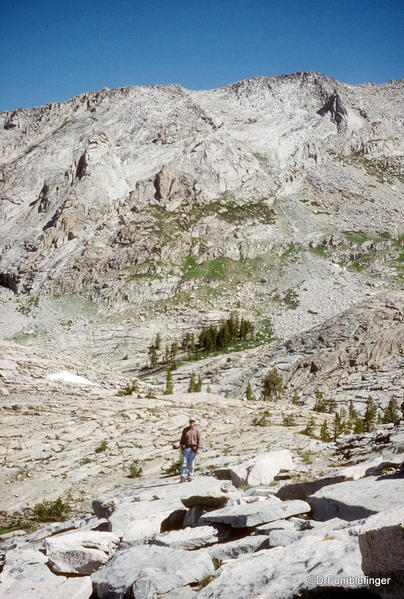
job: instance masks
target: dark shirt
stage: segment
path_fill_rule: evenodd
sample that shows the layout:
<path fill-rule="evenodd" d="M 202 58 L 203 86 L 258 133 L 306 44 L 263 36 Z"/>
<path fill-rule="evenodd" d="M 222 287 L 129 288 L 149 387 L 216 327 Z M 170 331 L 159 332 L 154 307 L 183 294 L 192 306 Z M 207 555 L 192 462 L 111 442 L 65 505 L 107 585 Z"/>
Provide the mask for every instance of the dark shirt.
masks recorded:
<path fill-rule="evenodd" d="M 181 437 L 180 444 L 181 448 L 185 446 L 191 446 L 196 447 L 197 451 L 202 448 L 201 435 L 199 430 L 190 426 L 188 426 L 183 429 Z"/>

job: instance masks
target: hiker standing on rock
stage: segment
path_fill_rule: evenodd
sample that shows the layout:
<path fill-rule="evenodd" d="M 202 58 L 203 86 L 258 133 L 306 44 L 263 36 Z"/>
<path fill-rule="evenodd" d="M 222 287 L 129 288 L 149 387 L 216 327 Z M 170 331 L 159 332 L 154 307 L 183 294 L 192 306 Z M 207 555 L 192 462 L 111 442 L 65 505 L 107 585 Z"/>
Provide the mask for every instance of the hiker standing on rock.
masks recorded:
<path fill-rule="evenodd" d="M 186 481 L 186 472 L 188 468 L 188 483 L 193 480 L 195 458 L 202 446 L 201 443 L 201 436 L 200 431 L 195 427 L 196 422 L 194 417 L 189 417 L 189 426 L 185 427 L 182 432 L 180 443 L 182 454 L 182 461 L 180 475 L 181 476 L 180 481 L 182 483 Z"/>

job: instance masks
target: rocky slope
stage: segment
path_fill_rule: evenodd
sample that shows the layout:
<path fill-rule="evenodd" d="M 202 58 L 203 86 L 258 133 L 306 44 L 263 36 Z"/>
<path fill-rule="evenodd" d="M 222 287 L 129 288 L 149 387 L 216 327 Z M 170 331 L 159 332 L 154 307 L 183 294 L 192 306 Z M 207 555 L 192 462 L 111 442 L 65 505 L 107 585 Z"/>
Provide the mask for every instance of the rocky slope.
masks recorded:
<path fill-rule="evenodd" d="M 327 404 L 346 408 L 351 399 L 361 415 L 370 393 L 381 411 L 391 399 L 403 403 L 404 335 L 403 248 L 404 222 L 404 81 L 350 86 L 311 72 L 251 79 L 219 89 L 195 92 L 173 85 L 89 92 L 67 102 L 0 113 L 0 510 L 5 561 L 0 580 L 0 597 L 44 595 L 88 597 L 161 596 L 180 599 L 238 597 L 241 579 L 250 596 L 309 597 L 338 596 L 337 575 L 390 574 L 401 582 L 403 574 L 393 561 L 378 569 L 378 548 L 399 542 L 402 501 L 402 425 L 386 424 L 359 437 L 341 437 L 337 443 L 319 441 L 319 430 L 325 419 L 331 430 L 334 413 L 313 411 L 316 391 L 322 393 Z M 198 336 L 203 326 L 220 325 L 233 313 L 254 323 L 254 334 L 218 353 L 191 357 L 179 346 L 173 370 L 174 394 L 163 395 L 166 373 L 165 353 L 187 333 Z M 178 434 L 192 412 L 205 435 L 193 493 L 172 482 L 178 459 Z M 36 527 L 47 501 L 59 500 L 78 516 L 68 523 L 52 524 L 28 537 L 13 538 Z M 274 366 L 282 377 L 286 392 L 274 402 L 260 400 L 261 378 Z M 356 582 L 349 594 L 366 592 L 368 597 L 398 597 L 395 583 L 385 592 Z M 328 586 L 307 583 L 307 570 L 313 567 L 317 577 L 335 576 Z M 158 333 L 162 336 L 155 368 L 149 368 L 149 351 Z M 202 392 L 186 393 L 192 372 L 202 375 Z M 146 551 L 160 573 L 157 578 L 141 563 Z M 185 579 L 173 565 L 186 559 L 191 576 Z M 88 515 L 91 497 L 107 493 L 94 503 L 95 517 Z M 257 400 L 244 401 L 248 381 Z M 311 436 L 301 433 L 313 418 Z M 225 562 L 216 573 L 212 558 Z M 290 586 L 290 569 L 297 573 L 294 586 Z M 129 476 L 142 475 L 135 488 Z M 279 528 L 270 530 L 275 512 Z M 62 533 L 77 528 L 74 539 Z"/>

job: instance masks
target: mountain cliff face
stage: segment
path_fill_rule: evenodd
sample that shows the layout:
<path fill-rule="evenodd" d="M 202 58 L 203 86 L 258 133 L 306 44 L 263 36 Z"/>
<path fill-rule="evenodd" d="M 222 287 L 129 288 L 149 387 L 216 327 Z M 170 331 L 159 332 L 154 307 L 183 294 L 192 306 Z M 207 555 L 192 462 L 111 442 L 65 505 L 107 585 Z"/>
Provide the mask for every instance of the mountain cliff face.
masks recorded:
<path fill-rule="evenodd" d="M 185 272 L 191 263 L 211 265 L 214 260 L 227 261 L 241 280 L 246 278 L 246 264 L 269 263 L 271 258 L 294 243 L 306 248 L 333 238 L 336 244 L 346 244 L 343 232 L 360 231 L 370 235 L 386 233 L 397 236 L 403 223 L 404 81 L 350 86 L 314 73 L 298 73 L 293 75 L 245 80 L 214 91 L 188 91 L 176 85 L 124 88 L 85 94 L 66 102 L 0 114 L 1 195 L 0 212 L 0 283 L 18 293 L 36 292 L 77 293 L 112 306 L 171 296 L 191 286 Z"/>
<path fill-rule="evenodd" d="M 169 346 L 187 333 L 198 334 L 202 327 L 224 321 L 233 310 L 253 321 L 260 345 L 271 341 L 271 328 L 281 346 L 239 352 L 228 363 L 230 375 L 221 376 L 223 358 L 211 358 L 199 366 L 219 394 L 224 389 L 240 397 L 249 376 L 258 385 L 266 364 L 277 364 L 290 388 L 310 396 L 317 387 L 340 392 L 339 375 L 349 371 L 345 396 L 363 402 L 365 385 L 358 384 L 364 369 L 371 374 L 363 375 L 368 387 L 376 386 L 369 360 L 357 361 L 383 342 L 384 320 L 394 326 L 398 311 L 373 308 L 379 301 L 401 306 L 403 278 L 404 188 L 404 81 L 352 86 L 309 72 L 269 78 L 259 77 L 209 91 L 189 91 L 177 85 L 124 88 L 87 93 L 65 102 L 0 114 L 0 267 L 1 337 L 52 349 L 57 339 L 59 351 L 85 359 L 96 358 L 129 375 L 138 374 L 148 361 L 148 349 L 157 333 L 162 333 L 162 344 Z M 395 374 L 401 363 L 402 329 L 393 329 L 394 364 L 389 364 L 387 392 L 379 395 L 383 405 L 399 387 Z M 186 390 L 193 365 L 188 363 L 177 371 L 175 383 Z M 355 320 L 369 322 L 373 336 L 355 333 Z M 343 344 L 333 351 L 334 331 L 344 330 Z M 311 350 L 301 352 L 300 344 Z"/>

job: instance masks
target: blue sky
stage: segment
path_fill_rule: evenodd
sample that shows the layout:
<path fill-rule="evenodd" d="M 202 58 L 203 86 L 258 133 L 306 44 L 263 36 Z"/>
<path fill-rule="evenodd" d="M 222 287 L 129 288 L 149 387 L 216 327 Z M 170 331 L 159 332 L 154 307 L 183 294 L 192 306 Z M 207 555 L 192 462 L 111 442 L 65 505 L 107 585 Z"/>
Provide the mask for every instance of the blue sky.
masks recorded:
<path fill-rule="evenodd" d="M 1 69 L 0 110 L 38 105 L 66 99 L 83 92 L 100 88 L 175 82 L 191 89 L 218 87 L 245 78 L 260 75 L 272 75 L 308 70 L 320 72 L 348 83 L 371 81 L 378 83 L 404 77 L 404 0 L 220 0 L 110 0 L 3 0 L 0 4 L 0 45 Z"/>

